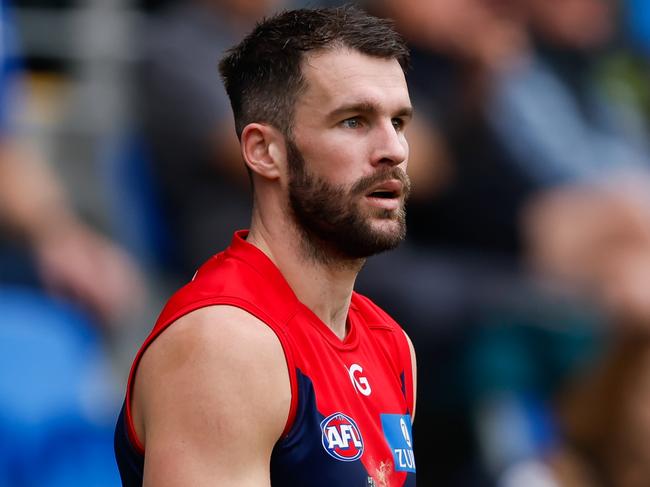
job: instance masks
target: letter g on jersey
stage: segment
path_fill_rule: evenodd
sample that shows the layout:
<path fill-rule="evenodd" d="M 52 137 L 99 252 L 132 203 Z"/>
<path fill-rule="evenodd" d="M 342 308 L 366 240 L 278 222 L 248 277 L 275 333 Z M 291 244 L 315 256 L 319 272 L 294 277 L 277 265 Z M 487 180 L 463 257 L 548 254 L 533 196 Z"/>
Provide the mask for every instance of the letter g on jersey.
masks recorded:
<path fill-rule="evenodd" d="M 349 375 L 353 385 L 358 392 L 366 396 L 370 396 L 372 391 L 369 383 L 367 378 L 360 375 L 363 371 L 362 367 L 357 364 L 352 364 L 348 370 Z"/>

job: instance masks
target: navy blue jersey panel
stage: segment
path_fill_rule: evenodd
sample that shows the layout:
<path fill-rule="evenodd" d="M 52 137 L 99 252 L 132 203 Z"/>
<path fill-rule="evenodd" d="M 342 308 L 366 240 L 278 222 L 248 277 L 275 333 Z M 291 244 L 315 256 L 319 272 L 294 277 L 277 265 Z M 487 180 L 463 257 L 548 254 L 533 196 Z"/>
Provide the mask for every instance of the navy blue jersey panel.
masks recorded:
<path fill-rule="evenodd" d="M 114 445 L 115 455 L 121 478 L 123 487 L 141 487 L 143 482 L 144 457 L 134 449 L 129 439 L 127 431 L 127 425 L 125 417 L 125 404 L 123 404 L 116 426 L 114 438 Z"/>
<path fill-rule="evenodd" d="M 298 408 L 293 426 L 288 435 L 277 443 L 273 451 L 271 461 L 271 483 L 273 487 L 328 487 L 340 485 L 368 487 L 368 474 L 360 460 L 348 462 L 338 460 L 329 455 L 322 444 L 322 436 L 321 423 L 325 418 L 317 409 L 313 385 L 309 377 L 302 374 L 300 370 L 296 370 L 298 386 Z"/>
<path fill-rule="evenodd" d="M 416 479 L 416 474 L 412 473 L 408 473 L 405 483 L 404 482 L 403 487 L 415 487 L 417 486 Z"/>

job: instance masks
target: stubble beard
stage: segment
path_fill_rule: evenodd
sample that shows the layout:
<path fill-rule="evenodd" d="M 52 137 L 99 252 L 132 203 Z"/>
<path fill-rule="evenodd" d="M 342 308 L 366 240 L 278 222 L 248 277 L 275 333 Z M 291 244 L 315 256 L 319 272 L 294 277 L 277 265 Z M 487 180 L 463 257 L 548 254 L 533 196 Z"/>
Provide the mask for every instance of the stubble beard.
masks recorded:
<path fill-rule="evenodd" d="M 317 262 L 326 264 L 359 265 L 369 256 L 395 248 L 406 236 L 406 218 L 404 204 L 410 190 L 410 182 L 405 172 L 394 166 L 359 180 L 350 188 L 331 184 L 310 172 L 300 151 L 292 140 L 287 140 L 287 153 L 289 172 L 289 206 L 295 223 L 302 237 L 302 245 L 307 257 Z M 370 213 L 363 212 L 360 203 L 369 190 L 375 185 L 391 179 L 401 180 L 403 187 L 403 202 L 398 210 L 371 208 Z M 389 224 L 374 228 L 370 222 L 374 220 L 384 220 Z"/>

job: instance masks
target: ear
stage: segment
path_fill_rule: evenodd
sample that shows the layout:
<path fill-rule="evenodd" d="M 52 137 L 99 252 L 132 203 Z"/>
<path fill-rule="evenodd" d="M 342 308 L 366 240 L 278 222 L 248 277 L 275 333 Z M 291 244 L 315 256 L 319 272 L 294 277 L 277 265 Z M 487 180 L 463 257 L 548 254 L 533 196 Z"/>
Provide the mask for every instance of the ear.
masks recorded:
<path fill-rule="evenodd" d="M 241 139 L 242 155 L 247 166 L 255 173 L 266 179 L 279 179 L 282 172 L 281 169 L 286 158 L 283 139 L 278 130 L 268 125 L 257 123 L 250 123 L 242 131 Z"/>

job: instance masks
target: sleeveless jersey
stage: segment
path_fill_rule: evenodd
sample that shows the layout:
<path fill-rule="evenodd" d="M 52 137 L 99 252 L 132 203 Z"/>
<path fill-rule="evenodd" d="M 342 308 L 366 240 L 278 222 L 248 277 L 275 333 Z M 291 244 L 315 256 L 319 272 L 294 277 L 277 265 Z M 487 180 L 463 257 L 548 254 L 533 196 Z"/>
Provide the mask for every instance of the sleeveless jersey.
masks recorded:
<path fill-rule="evenodd" d="M 252 314 L 272 329 L 281 343 L 289 372 L 292 396 L 289 416 L 283 433 L 271 453 L 271 486 L 312 487 L 352 486 L 365 487 L 398 487 L 415 485 L 415 464 L 412 445 L 411 420 L 414 399 L 411 360 L 407 340 L 401 328 L 384 312 L 365 297 L 353 292 L 348 318 L 348 335 L 341 341 L 312 311 L 299 301 L 278 269 L 262 251 L 245 241 L 246 232 L 237 232 L 229 248 L 211 259 L 199 269 L 193 280 L 174 295 L 163 310 L 153 330 L 137 354 L 129 378 L 125 402 L 116 427 L 115 452 L 124 487 L 141 486 L 145 452 L 133 427 L 130 403 L 135 372 L 143 353 L 156 337 L 183 315 L 202 307 L 213 305 L 236 306 Z"/>

